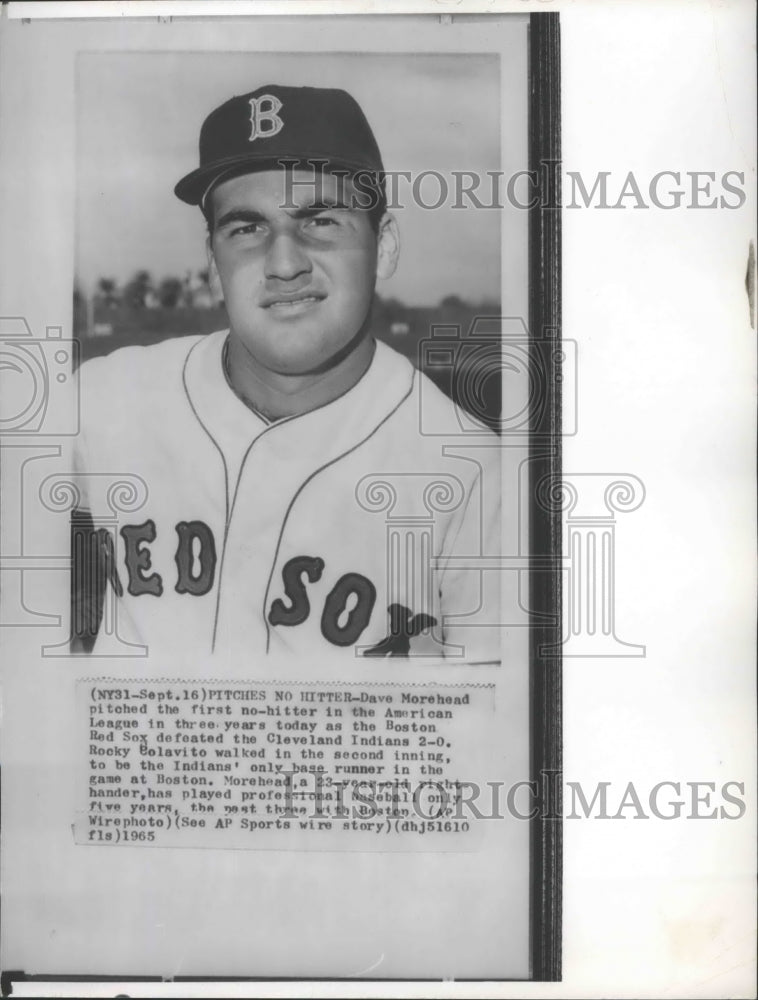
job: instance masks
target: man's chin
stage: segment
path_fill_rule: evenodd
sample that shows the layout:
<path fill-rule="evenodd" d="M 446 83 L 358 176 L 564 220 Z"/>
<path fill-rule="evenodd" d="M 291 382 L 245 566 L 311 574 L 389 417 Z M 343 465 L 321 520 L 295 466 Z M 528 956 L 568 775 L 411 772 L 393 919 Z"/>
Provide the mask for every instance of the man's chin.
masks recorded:
<path fill-rule="evenodd" d="M 352 342 L 318 352 L 310 350 L 299 353 L 279 353 L 271 359 L 270 370 L 275 371 L 281 376 L 301 377 L 321 375 L 337 367 L 356 351 L 360 343 Z"/>
<path fill-rule="evenodd" d="M 325 329 L 324 324 L 308 323 L 304 315 L 300 320 L 295 316 L 288 322 L 267 323 L 265 328 L 258 328 L 253 337 L 251 331 L 245 336 L 239 337 L 249 353 L 263 368 L 278 375 L 295 377 L 321 374 L 337 366 L 362 347 L 367 340 L 368 330 L 366 325 L 361 326 L 352 337 L 334 339 L 335 330 L 330 330 L 333 339 L 324 340 Z"/>
<path fill-rule="evenodd" d="M 280 357 L 274 358 L 268 366 L 271 371 L 281 376 L 302 377 L 318 375 L 336 366 L 341 359 L 336 356 L 329 354 L 325 355 L 293 358 L 289 357 L 284 358 Z"/>

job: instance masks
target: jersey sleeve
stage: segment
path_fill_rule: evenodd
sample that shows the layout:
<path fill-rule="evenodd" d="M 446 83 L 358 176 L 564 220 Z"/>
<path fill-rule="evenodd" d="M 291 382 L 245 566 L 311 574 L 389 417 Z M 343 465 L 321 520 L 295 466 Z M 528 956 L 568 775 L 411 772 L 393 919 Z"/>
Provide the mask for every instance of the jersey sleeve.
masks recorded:
<path fill-rule="evenodd" d="M 70 648 L 73 653 L 89 653 L 93 649 L 102 619 L 105 593 L 104 550 L 103 540 L 94 523 L 90 490 L 91 464 L 88 443 L 88 428 L 91 417 L 92 395 L 88 390 L 93 381 L 91 374 L 92 363 L 82 365 L 79 375 L 81 425 L 71 450 L 72 478 L 75 490 L 75 501 L 71 510 L 69 527 L 71 566 L 70 579 Z"/>

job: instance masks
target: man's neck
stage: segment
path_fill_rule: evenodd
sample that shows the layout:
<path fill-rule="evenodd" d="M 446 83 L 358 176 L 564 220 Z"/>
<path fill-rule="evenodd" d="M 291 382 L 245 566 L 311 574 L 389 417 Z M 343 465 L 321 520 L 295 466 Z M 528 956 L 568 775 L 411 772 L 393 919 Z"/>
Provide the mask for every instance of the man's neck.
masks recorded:
<path fill-rule="evenodd" d="M 331 367 L 319 372 L 296 375 L 287 375 L 271 371 L 260 366 L 241 342 L 231 333 L 224 354 L 226 375 L 232 389 L 245 404 L 268 420 L 272 421 L 305 413 L 325 405 L 349 391 L 360 379 L 370 366 L 376 344 L 371 336 L 364 336 L 353 350 Z"/>

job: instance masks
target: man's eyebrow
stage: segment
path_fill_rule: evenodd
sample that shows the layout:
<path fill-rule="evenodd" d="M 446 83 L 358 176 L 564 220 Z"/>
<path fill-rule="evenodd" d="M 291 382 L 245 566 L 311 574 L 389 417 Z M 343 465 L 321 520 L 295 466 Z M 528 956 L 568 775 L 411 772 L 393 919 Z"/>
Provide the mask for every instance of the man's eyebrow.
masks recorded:
<path fill-rule="evenodd" d="M 284 209 L 292 218 L 297 219 L 311 218 L 325 211 L 349 211 L 352 206 L 337 199 L 332 200 L 326 199 L 295 208 L 285 207 Z M 220 228 L 233 223 L 257 223 L 266 221 L 266 216 L 258 211 L 242 208 L 232 208 L 219 217 L 216 223 L 216 228 Z"/>
<path fill-rule="evenodd" d="M 216 223 L 217 229 L 234 222 L 255 223 L 265 221 L 265 216 L 258 212 L 253 210 L 240 208 L 233 208 L 219 217 Z"/>

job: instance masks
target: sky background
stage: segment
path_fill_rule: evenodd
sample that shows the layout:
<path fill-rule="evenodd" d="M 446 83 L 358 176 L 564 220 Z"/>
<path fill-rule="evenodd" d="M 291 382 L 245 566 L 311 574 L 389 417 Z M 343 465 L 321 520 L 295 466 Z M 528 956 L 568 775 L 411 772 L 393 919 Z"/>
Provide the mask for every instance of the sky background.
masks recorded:
<path fill-rule="evenodd" d="M 437 171 L 450 178 L 452 170 L 493 171 L 501 170 L 500 56 L 491 54 L 341 54 L 113 52 L 80 54 L 77 63 L 77 185 L 76 278 L 86 291 L 105 275 L 124 283 L 139 269 L 148 269 L 155 280 L 205 267 L 205 225 L 199 210 L 181 203 L 172 192 L 177 180 L 197 166 L 199 128 L 209 112 L 233 95 L 245 93 L 268 83 L 337 87 L 348 90 L 360 103 L 374 131 L 387 171 Z M 403 246 L 396 276 L 378 286 L 379 293 L 415 305 L 432 304 L 451 293 L 473 302 L 500 302 L 501 268 L 501 212 L 490 210 L 424 209 L 410 204 L 397 212 Z M 426 201 L 437 198 L 437 185 L 432 179 L 422 188 Z M 400 181 L 403 201 L 410 201 L 408 187 Z"/>

